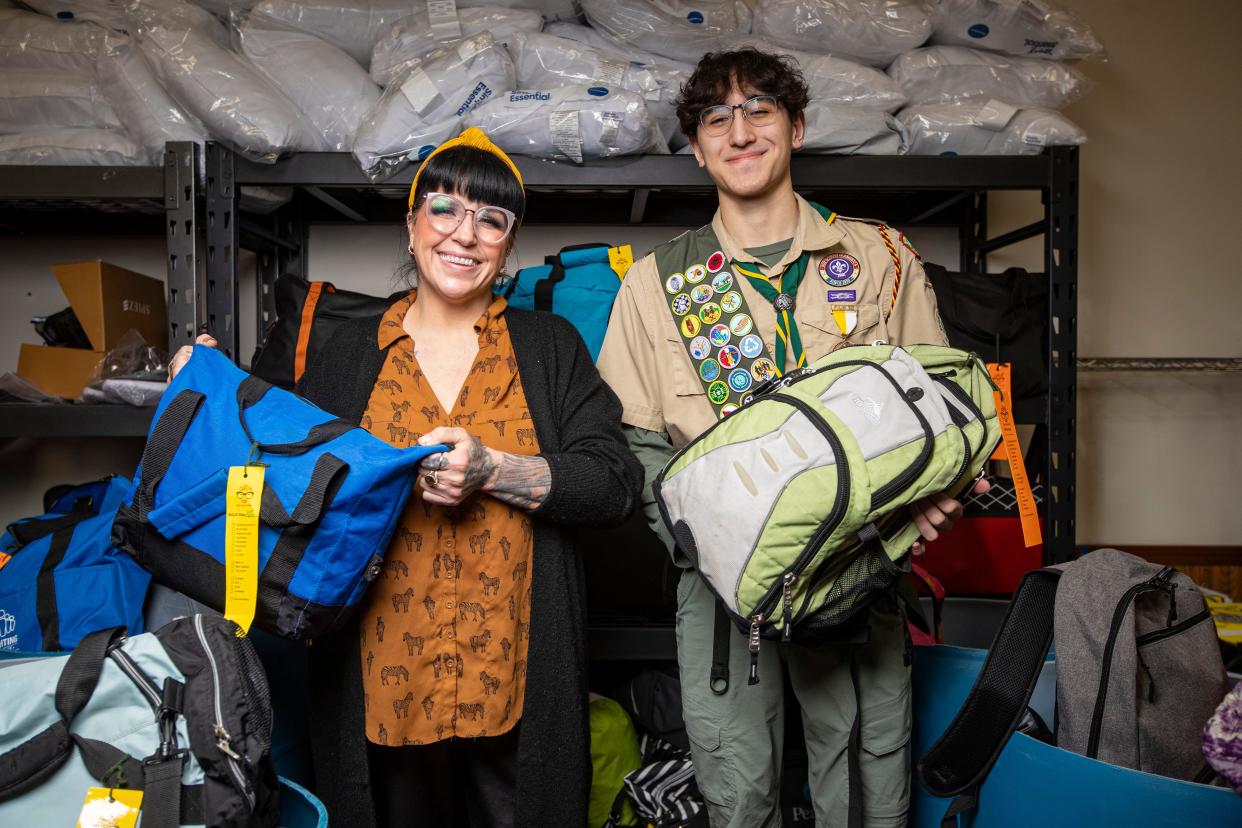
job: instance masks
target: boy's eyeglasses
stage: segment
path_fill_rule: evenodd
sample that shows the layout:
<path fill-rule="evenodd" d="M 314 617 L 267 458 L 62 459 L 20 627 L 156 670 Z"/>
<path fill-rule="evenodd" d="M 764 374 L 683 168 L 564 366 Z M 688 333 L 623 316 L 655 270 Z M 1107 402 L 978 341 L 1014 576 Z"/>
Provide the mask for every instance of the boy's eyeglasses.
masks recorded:
<path fill-rule="evenodd" d="M 756 127 L 764 127 L 775 122 L 780 104 L 776 97 L 771 95 L 757 95 L 737 105 L 722 104 L 709 107 L 701 111 L 698 118 L 699 128 L 710 136 L 719 136 L 725 134 L 732 125 L 735 111 L 740 109 L 747 122 Z"/>

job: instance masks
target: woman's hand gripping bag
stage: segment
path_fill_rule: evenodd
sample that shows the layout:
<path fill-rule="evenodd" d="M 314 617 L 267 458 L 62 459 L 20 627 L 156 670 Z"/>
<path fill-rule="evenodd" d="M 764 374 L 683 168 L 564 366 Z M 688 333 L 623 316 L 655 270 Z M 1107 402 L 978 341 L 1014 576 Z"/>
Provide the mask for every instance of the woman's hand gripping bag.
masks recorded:
<path fill-rule="evenodd" d="M 262 629 L 294 639 L 322 635 L 341 626 L 379 571 L 383 556 L 414 481 L 418 462 L 444 446 L 399 449 L 295 396 L 241 370 L 219 352 L 200 346 L 167 389 L 157 410 L 133 487 L 113 526 L 113 540 L 160 582 L 216 609 L 226 609 L 226 494 L 230 467 L 252 465 L 264 471 L 258 518 L 257 580 L 254 623 Z"/>

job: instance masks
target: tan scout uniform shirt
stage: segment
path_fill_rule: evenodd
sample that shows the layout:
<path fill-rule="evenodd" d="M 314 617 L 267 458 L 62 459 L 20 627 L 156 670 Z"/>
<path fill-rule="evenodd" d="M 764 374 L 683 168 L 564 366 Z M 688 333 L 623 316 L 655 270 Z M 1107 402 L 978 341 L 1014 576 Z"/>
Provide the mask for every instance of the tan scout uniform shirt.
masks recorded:
<path fill-rule="evenodd" d="M 808 362 L 828 354 L 843 343 L 858 344 L 882 340 L 897 345 L 920 344 L 948 344 L 938 316 L 934 294 L 917 257 L 902 243 L 896 230 L 888 230 L 903 268 L 895 307 L 893 303 L 894 261 L 875 224 L 837 217 L 830 225 L 799 195 L 799 221 L 790 249 L 774 267 L 764 266 L 730 236 L 717 212 L 711 224 L 725 255 L 775 278 L 807 250 L 812 254 L 797 294 L 795 318 Z M 657 271 L 654 254 L 647 255 L 630 269 L 617 296 L 598 362 L 600 373 L 623 403 L 623 423 L 667 435 L 678 450 L 717 421 L 717 410 L 708 400 L 666 299 L 662 276 Z M 741 290 L 770 355 L 775 353 L 776 310 L 735 270 L 735 289 Z M 849 336 L 843 338 L 829 308 L 828 290 L 853 290 L 857 293 L 858 322 Z M 860 266 L 856 281 L 840 288 L 829 284 L 820 276 L 820 263 L 841 252 L 855 256 Z M 786 368 L 793 367 L 793 349 L 789 349 Z"/>

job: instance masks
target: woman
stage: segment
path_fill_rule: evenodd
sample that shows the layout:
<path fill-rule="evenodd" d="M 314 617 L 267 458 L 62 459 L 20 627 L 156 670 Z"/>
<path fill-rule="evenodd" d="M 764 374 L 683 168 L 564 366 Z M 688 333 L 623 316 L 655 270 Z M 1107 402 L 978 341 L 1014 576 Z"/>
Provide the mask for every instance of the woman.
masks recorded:
<path fill-rule="evenodd" d="M 327 802 L 333 826 L 583 826 L 590 780 L 583 594 L 570 527 L 619 524 L 636 505 L 643 473 L 621 437 L 618 400 L 600 378 L 576 330 L 560 317 L 508 308 L 492 289 L 512 248 L 526 202 L 520 174 L 507 155 L 472 128 L 427 156 L 411 187 L 407 228 L 417 286 L 380 316 L 343 323 L 305 375 L 297 390 L 313 402 L 398 446 L 443 443 L 451 450 L 428 458 L 420 469 L 418 492 L 402 514 L 383 570 L 349 629 L 312 642 L 310 695 L 317 792 Z"/>

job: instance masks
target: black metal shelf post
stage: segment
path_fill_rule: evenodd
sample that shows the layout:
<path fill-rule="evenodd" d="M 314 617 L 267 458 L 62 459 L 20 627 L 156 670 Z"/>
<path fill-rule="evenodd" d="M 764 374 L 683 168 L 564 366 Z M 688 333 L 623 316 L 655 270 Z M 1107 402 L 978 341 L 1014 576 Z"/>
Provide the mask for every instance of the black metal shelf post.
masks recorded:
<path fill-rule="evenodd" d="M 1051 154 L 1048 186 L 1045 192 L 1045 267 L 1049 280 L 1049 311 L 1048 352 L 1049 386 L 1047 420 L 1048 430 L 1047 487 L 1044 547 L 1046 561 L 1061 562 L 1071 560 L 1075 556 L 1076 493 L 1077 268 L 1078 260 L 1078 175 L 1079 153 L 1077 147 L 1066 147 Z"/>

